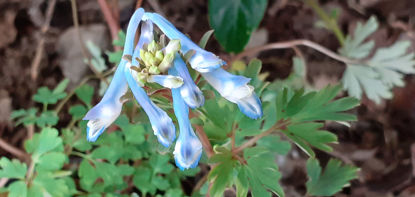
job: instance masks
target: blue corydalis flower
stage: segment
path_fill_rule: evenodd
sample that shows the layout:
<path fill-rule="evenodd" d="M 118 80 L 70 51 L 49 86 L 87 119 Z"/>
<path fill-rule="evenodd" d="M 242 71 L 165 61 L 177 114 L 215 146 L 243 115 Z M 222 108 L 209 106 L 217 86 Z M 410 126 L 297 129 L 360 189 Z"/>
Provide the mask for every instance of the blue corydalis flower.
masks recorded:
<path fill-rule="evenodd" d="M 254 89 L 251 85 L 247 85 L 251 79 L 242 76 L 234 75 L 226 71 L 221 68 L 214 71 L 206 73 L 202 73 L 202 75 L 209 84 L 221 94 L 221 96 L 230 101 L 237 104 L 239 108 L 244 114 L 253 119 L 259 119 L 262 115 L 262 109 L 261 102 L 256 94 L 255 95 Z"/>
<path fill-rule="evenodd" d="M 143 17 L 143 20 L 150 20 L 157 25 L 164 34 L 170 39 L 176 39 L 180 40 L 181 46 L 181 52 L 184 54 L 194 49 L 195 53 L 190 59 L 189 62 L 192 68 L 200 72 L 209 72 L 214 70 L 220 67 L 226 63 L 216 55 L 201 48 L 182 33 L 176 29 L 174 25 L 170 23 L 170 22 L 160 15 L 155 13 L 150 13 L 146 12 Z"/>
<path fill-rule="evenodd" d="M 124 77 L 123 71 L 127 61 L 123 59 L 118 66 L 113 78 L 101 101 L 88 112 L 82 120 L 89 120 L 87 124 L 87 141 L 95 141 L 103 132 L 106 128 L 114 122 L 121 112 L 123 101 L 121 101 L 121 97 L 126 93 L 127 89 L 127 83 Z M 134 40 L 135 34 L 144 13 L 144 9 L 137 9 L 131 18 L 129 24 L 127 28 L 126 40 Z M 126 42 L 124 48 L 123 55 L 129 54 L 133 53 L 134 42 Z"/>
<path fill-rule="evenodd" d="M 179 123 L 180 133 L 173 152 L 176 164 L 181 170 L 192 168 L 196 167 L 201 157 L 202 153 L 202 145 L 200 141 L 194 132 L 191 126 L 189 119 L 189 108 L 183 99 L 179 88 L 174 88 L 176 89 L 172 89 L 173 105 L 175 114 Z M 169 73 L 174 74 L 178 74 L 174 68 L 171 68 Z"/>

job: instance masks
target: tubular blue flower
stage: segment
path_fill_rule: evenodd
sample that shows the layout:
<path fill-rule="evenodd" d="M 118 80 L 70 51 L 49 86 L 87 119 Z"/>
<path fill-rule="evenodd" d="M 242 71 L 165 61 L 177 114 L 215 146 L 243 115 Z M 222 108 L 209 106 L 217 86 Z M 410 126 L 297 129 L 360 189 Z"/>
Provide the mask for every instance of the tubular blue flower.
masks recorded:
<path fill-rule="evenodd" d="M 112 124 L 119 115 L 121 111 L 123 102 L 121 101 L 121 97 L 126 93 L 127 89 L 127 84 L 123 72 L 125 66 L 127 62 L 126 60 L 122 60 L 118 66 L 113 78 L 101 101 L 88 112 L 82 120 L 89 120 L 87 124 L 87 141 L 95 141 L 111 123 Z M 126 40 L 134 40 L 136 30 L 138 27 L 144 13 L 144 9 L 137 9 L 133 15 L 130 20 L 127 30 Z M 134 42 L 126 42 L 124 48 L 123 55 L 128 54 L 132 54 Z"/>
<path fill-rule="evenodd" d="M 169 69 L 169 74 L 171 74 L 179 76 L 183 79 L 184 84 L 179 88 L 180 94 L 183 99 L 189 107 L 194 108 L 201 107 L 204 103 L 204 97 L 202 92 L 201 91 L 194 82 L 189 73 L 185 62 L 181 59 L 180 55 L 176 54 L 176 56 L 174 60 L 174 65 L 173 67 Z"/>
<path fill-rule="evenodd" d="M 172 90 L 173 104 L 175 114 L 178 120 L 180 131 L 178 139 L 176 143 L 174 152 L 173 152 L 176 164 L 181 170 L 192 168 L 196 167 L 201 157 L 202 153 L 202 145 L 200 141 L 194 132 L 191 126 L 189 119 L 189 108 L 182 98 L 179 87 Z"/>
<path fill-rule="evenodd" d="M 182 46 L 180 51 L 184 54 L 194 49 L 195 53 L 190 59 L 189 62 L 192 68 L 202 73 L 205 72 L 209 72 L 214 70 L 220 67 L 226 63 L 214 54 L 203 49 L 193 42 L 185 35 L 175 28 L 176 27 L 159 14 L 146 12 L 143 17 L 143 20 L 150 20 L 157 25 L 164 34 L 170 39 L 179 39 Z"/>
<path fill-rule="evenodd" d="M 244 114 L 253 119 L 257 119 L 261 117 L 263 113 L 262 111 L 261 102 L 256 94 L 255 95 L 254 89 L 251 85 L 247 85 L 251 79 L 242 76 L 234 75 L 228 72 L 221 68 L 214 71 L 206 73 L 201 73 L 208 83 L 221 94 L 221 96 L 230 101 L 237 104 L 239 108 Z"/>
<path fill-rule="evenodd" d="M 124 72 L 125 77 L 132 92 L 137 101 L 141 106 L 146 113 L 150 121 L 154 133 L 157 137 L 159 142 L 165 147 L 169 147 L 176 137 L 175 127 L 171 119 L 166 112 L 161 109 L 152 102 L 144 90 L 138 85 L 134 79 L 131 74 L 131 69 L 128 67 L 132 65 L 128 62 Z"/>

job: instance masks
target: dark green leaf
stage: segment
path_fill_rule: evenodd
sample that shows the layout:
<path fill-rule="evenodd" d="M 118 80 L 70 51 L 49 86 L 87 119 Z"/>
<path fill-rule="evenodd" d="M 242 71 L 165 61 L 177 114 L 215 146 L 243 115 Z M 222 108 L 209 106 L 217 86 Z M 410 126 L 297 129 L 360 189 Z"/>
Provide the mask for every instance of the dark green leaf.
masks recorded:
<path fill-rule="evenodd" d="M 226 1 L 216 0 L 209 0 L 209 21 L 211 26 L 215 31 L 215 36 L 227 52 L 241 52 L 247 43 L 248 43 L 251 33 L 257 28 L 263 17 L 267 6 L 267 0 L 230 0 Z"/>
<path fill-rule="evenodd" d="M 69 112 L 73 117 L 75 119 L 80 119 L 84 117 L 87 112 L 87 110 L 84 106 L 80 105 L 74 105 L 69 108 Z"/>
<path fill-rule="evenodd" d="M 307 162 L 307 172 L 310 180 L 306 183 L 307 189 L 307 193 L 314 196 L 331 196 L 340 191 L 343 187 L 348 186 L 350 180 L 357 178 L 357 168 L 352 166 L 347 166 L 349 165 L 342 166 L 340 161 L 331 159 L 326 166 L 323 173 L 318 160 L 314 159 L 309 159 Z"/>
<path fill-rule="evenodd" d="M 91 86 L 86 84 L 76 89 L 76 91 L 75 92 L 78 98 L 84 102 L 87 106 L 90 106 L 91 104 L 92 99 L 94 92 L 94 88 Z"/>

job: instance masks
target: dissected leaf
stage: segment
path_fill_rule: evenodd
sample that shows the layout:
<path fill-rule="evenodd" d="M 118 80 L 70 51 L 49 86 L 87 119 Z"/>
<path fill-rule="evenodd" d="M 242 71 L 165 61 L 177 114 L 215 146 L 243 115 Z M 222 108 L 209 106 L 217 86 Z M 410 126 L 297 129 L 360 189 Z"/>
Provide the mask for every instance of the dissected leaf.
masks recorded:
<path fill-rule="evenodd" d="M 213 197 L 219 197 L 223 195 L 225 189 L 233 184 L 233 174 L 234 166 L 236 165 L 237 161 L 232 158 L 232 153 L 224 149 L 224 151 L 216 154 L 210 159 L 210 162 L 218 164 L 209 172 L 208 179 L 211 181 L 210 194 Z"/>
<path fill-rule="evenodd" d="M 27 167 L 25 163 L 21 163 L 21 162 L 15 159 L 11 160 L 11 161 L 7 158 L 6 157 L 2 157 L 0 160 L 0 178 L 14 178 L 23 179 L 25 176 L 27 171 Z"/>
<path fill-rule="evenodd" d="M 342 166 L 340 161 L 331 159 L 326 166 L 323 172 L 317 159 L 309 159 L 307 162 L 307 171 L 309 178 L 308 182 L 306 183 L 307 189 L 307 193 L 314 196 L 331 196 L 338 192 L 344 187 L 348 185 L 350 180 L 357 178 L 357 168 L 352 166 L 346 165 Z"/>
<path fill-rule="evenodd" d="M 284 197 L 284 192 L 281 186 L 278 182 L 281 176 L 273 156 L 267 149 L 260 147 L 252 147 L 244 150 L 244 157 L 247 163 L 244 167 L 246 170 L 246 178 L 249 183 L 250 189 L 253 197 L 272 196 L 267 190 L 269 190 L 280 197 Z"/>
<path fill-rule="evenodd" d="M 356 59 L 362 59 L 366 58 L 362 63 L 348 64 L 342 79 L 343 84 L 343 88 L 347 90 L 350 95 L 360 99 L 364 93 L 370 99 L 380 104 L 381 99 L 390 99 L 393 95 L 392 90 L 395 86 L 399 87 L 405 85 L 403 80 L 404 74 L 411 74 L 415 73 L 415 53 L 407 53 L 410 46 L 410 41 L 399 41 L 389 47 L 377 49 L 373 56 L 374 57 L 368 57 L 374 47 L 374 40 L 364 42 L 378 27 L 378 21 L 372 16 L 367 23 L 363 25 L 359 22 L 353 36 L 348 36 L 342 49 L 340 49 L 340 53 L 345 56 Z"/>
<path fill-rule="evenodd" d="M 37 93 L 33 96 L 33 100 L 40 103 L 51 104 L 56 104 L 58 100 L 63 99 L 66 95 L 66 93 L 64 92 L 56 92 L 56 94 L 54 90 L 53 93 L 49 88 L 45 87 L 42 87 L 38 89 Z"/>
<path fill-rule="evenodd" d="M 63 149 L 62 139 L 58 136 L 58 132 L 56 129 L 52 128 L 45 128 L 40 132 L 42 133 L 35 134 L 32 139 L 25 142 L 25 148 L 28 153 L 32 153 L 32 158 L 38 158 L 43 154 L 50 151 L 59 149 Z"/>
<path fill-rule="evenodd" d="M 341 86 L 329 86 L 319 91 L 306 93 L 302 90 L 296 91 L 290 91 L 286 88 L 280 91 L 276 99 L 277 119 L 288 121 L 290 124 L 283 129 L 284 134 L 297 144 L 297 145 L 309 155 L 313 157 L 314 153 L 310 146 L 312 146 L 325 151 L 332 151 L 331 147 L 326 144 L 328 143 L 335 143 L 337 140 L 337 136 L 327 131 L 321 130 L 324 124 L 315 122 L 313 121 L 323 121 L 327 120 L 340 121 L 352 121 L 356 119 L 354 115 L 344 113 L 344 111 L 351 109 L 359 104 L 358 100 L 353 98 L 343 98 L 332 101 L 341 89 Z"/>

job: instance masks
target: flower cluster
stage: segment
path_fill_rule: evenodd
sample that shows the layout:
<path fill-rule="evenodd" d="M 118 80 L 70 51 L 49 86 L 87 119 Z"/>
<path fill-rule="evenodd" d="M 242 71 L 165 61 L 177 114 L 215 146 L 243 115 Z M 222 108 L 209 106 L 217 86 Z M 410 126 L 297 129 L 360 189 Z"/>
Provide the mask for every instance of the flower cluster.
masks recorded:
<path fill-rule="evenodd" d="M 198 71 L 211 86 L 224 98 L 236 104 L 243 113 L 252 119 L 256 119 L 262 116 L 261 103 L 252 86 L 248 85 L 250 79 L 242 76 L 233 75 L 220 67 L 226 63 L 212 53 L 201 48 L 173 26 L 170 22 L 158 14 L 145 12 L 141 7 L 132 16 L 128 26 L 123 54 L 123 58 L 118 66 L 113 78 L 101 101 L 86 114 L 83 120 L 88 120 L 87 129 L 87 139 L 94 142 L 104 130 L 115 121 L 121 112 L 122 106 L 125 101 L 123 97 L 129 87 L 138 103 L 146 113 L 150 121 L 154 133 L 163 146 L 168 147 L 174 142 L 176 135 L 174 123 L 167 113 L 152 102 L 144 89 L 147 83 L 157 83 L 172 90 L 173 106 L 180 130 L 179 136 L 173 152 L 177 166 L 181 169 L 193 168 L 197 165 L 202 153 L 202 144 L 194 132 L 189 120 L 189 108 L 196 108 L 204 105 L 204 97 L 201 91 L 191 78 L 185 62 L 182 57 L 186 54 L 194 54 L 186 60 L 194 70 Z M 167 45 L 164 38 L 156 42 L 154 36 L 154 23 L 169 40 Z M 139 26 L 142 21 L 140 36 L 137 44 L 134 48 L 134 39 Z"/>

